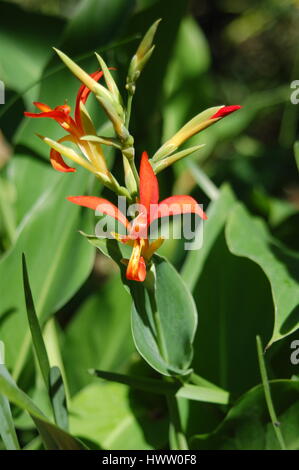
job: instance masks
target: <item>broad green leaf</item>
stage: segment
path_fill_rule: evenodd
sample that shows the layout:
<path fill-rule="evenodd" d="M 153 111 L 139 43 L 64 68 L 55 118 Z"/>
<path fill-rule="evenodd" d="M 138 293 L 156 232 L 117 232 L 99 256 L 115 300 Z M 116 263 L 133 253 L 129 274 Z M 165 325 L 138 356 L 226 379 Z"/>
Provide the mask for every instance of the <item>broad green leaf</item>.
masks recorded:
<path fill-rule="evenodd" d="M 31 84 L 38 80 L 44 68 L 52 53 L 51 47 L 53 43 L 61 33 L 64 25 L 64 21 L 57 17 L 52 17 L 32 12 L 27 12 L 23 9 L 15 5 L 9 4 L 5 2 L 1 2 L 0 55 L 0 78 L 8 87 L 20 92 L 22 92 Z"/>
<path fill-rule="evenodd" d="M 137 349 L 144 359 L 155 369 L 165 375 L 185 375 L 189 373 L 193 352 L 192 346 L 197 324 L 197 311 L 192 297 L 188 289 L 174 267 L 165 259 L 156 255 L 153 259 L 155 270 L 155 294 L 143 284 L 132 282 L 129 286 L 133 297 L 132 318 L 132 332 Z"/>
<path fill-rule="evenodd" d="M 143 450 L 155 448 L 163 448 L 167 441 L 167 421 L 161 412 L 161 418 L 157 413 L 157 403 L 152 404 L 147 399 L 147 404 L 143 405 L 140 394 L 133 394 L 127 386 L 115 383 L 102 384 L 96 383 L 86 387 L 73 397 L 70 409 L 70 428 L 72 433 L 78 435 L 82 438 L 95 443 L 98 447 L 109 450 Z"/>
<path fill-rule="evenodd" d="M 3 178 L 0 178 L 0 226 L 1 234 L 4 238 L 4 243 L 5 248 L 9 247 L 13 242 L 15 238 L 16 232 L 16 219 L 13 207 L 13 192 L 14 188 L 10 183 Z"/>
<path fill-rule="evenodd" d="M 195 436 L 191 443 L 193 449 L 258 450 L 279 450 L 280 448 L 276 438 L 266 405 L 263 386 L 259 385 L 246 392 L 236 403 L 230 410 L 222 423 L 215 431 L 210 434 L 205 434 Z M 271 389 L 278 417 L 279 427 L 286 443 L 287 449 L 294 450 L 299 450 L 299 425 L 298 421 L 299 403 L 299 382 L 288 380 L 277 380 L 270 382 Z"/>
<path fill-rule="evenodd" d="M 268 345 L 268 347 L 274 342 L 290 334 L 298 328 L 299 324 L 299 255 L 290 251 L 285 248 L 271 236 L 263 222 L 252 217 L 243 206 L 237 204 L 230 215 L 226 231 L 226 238 L 230 251 L 236 255 L 248 258 L 259 265 L 267 277 L 270 282 L 274 306 L 274 323 L 272 335 Z"/>
<path fill-rule="evenodd" d="M 91 47 L 97 48 L 112 42 L 118 32 L 122 29 L 135 5 L 135 0 L 115 0 L 112 2 L 104 0 L 87 0 L 82 2 L 75 15 L 68 24 L 63 39 L 63 47 L 67 49 L 70 48 L 79 52 L 86 52 L 86 48 L 91 49 Z"/>
<path fill-rule="evenodd" d="M 145 377 L 131 376 L 99 370 L 96 370 L 91 372 L 98 377 L 107 380 L 128 385 L 133 388 L 157 394 L 162 394 L 174 396 L 191 400 L 206 402 L 210 403 L 227 404 L 229 395 L 226 391 L 214 386 L 202 386 L 187 384 L 182 385 L 181 383 L 163 381 Z"/>
<path fill-rule="evenodd" d="M 5 343 L 7 355 L 7 364 L 12 366 L 19 356 L 19 362 L 16 366 L 18 370 L 25 358 L 25 354 L 21 347 L 27 349 L 30 342 L 24 305 L 24 298 L 22 290 L 21 253 L 25 253 L 31 277 L 31 285 L 33 296 L 36 300 L 35 305 L 38 317 L 42 324 L 47 317 L 58 309 L 71 298 L 87 277 L 92 267 L 94 256 L 93 250 L 77 232 L 85 224 L 81 216 L 88 217 L 87 213 L 65 201 L 67 195 L 84 193 L 87 181 L 86 174 L 79 173 L 74 175 L 64 175 L 58 179 L 57 183 L 49 189 L 27 215 L 19 228 L 18 237 L 14 246 L 0 261 L 0 270 L 1 284 L 0 289 L 1 305 L 0 314 L 9 310 L 14 312 L 3 322 L 1 330 L 1 338 Z M 25 334 L 27 339 L 25 344 Z"/>
<path fill-rule="evenodd" d="M 62 353 L 69 385 L 72 395 L 88 384 L 91 379 L 86 370 L 92 368 L 107 369 L 111 371 L 125 371 L 130 364 L 132 355 L 135 350 L 132 338 L 130 320 L 131 299 L 123 287 L 119 275 L 115 275 L 103 286 L 98 286 L 99 292 L 92 294 L 75 313 L 67 327 L 62 345 Z M 105 263 L 105 257 L 101 261 Z"/>
<path fill-rule="evenodd" d="M 74 450 L 81 450 L 86 448 L 81 442 L 52 423 L 47 419 L 39 409 L 25 393 L 17 387 L 13 380 L 4 366 L 0 366 L 0 393 L 4 394 L 11 402 L 22 409 L 27 411 L 31 416 L 37 427 L 47 449 Z"/>
<path fill-rule="evenodd" d="M 209 254 L 227 219 L 229 213 L 236 201 L 235 197 L 229 186 L 224 185 L 221 189 L 218 199 L 210 203 L 208 210 L 207 209 L 208 220 L 204 222 L 203 245 L 199 250 L 191 250 L 188 252 L 183 266 L 181 272 L 182 277 L 190 289 L 191 291 L 195 286 L 196 282 L 201 273 L 205 262 Z"/>
<path fill-rule="evenodd" d="M 193 289 L 193 294 L 199 314 L 199 324 L 194 343 L 194 358 L 192 363 L 194 370 L 203 377 L 229 391 L 234 396 L 244 393 L 247 389 L 260 381 L 256 358 L 256 334 L 261 335 L 264 342 L 271 333 L 273 318 L 273 311 L 270 287 L 266 278 L 260 268 L 249 260 L 238 258 L 228 250 L 224 235 L 223 226 L 215 238 L 200 270 L 200 274 Z M 208 238 L 204 236 L 204 242 L 208 243 Z"/>
<path fill-rule="evenodd" d="M 167 260 L 157 255 L 153 257 L 154 269 L 148 273 L 147 278 L 151 284 L 150 289 L 147 282 L 141 283 L 126 280 L 125 267 L 122 260 L 130 256 L 123 252 L 129 248 L 111 239 L 97 241 L 96 237 L 87 236 L 90 242 L 99 248 L 104 254 L 108 254 L 118 265 L 121 271 L 122 281 L 130 292 L 133 299 L 132 314 L 132 331 L 135 344 L 138 351 L 145 360 L 155 369 L 164 375 L 185 375 L 190 373 L 190 365 L 192 358 L 192 346 L 197 324 L 197 313 L 193 299 L 188 289 L 177 272 Z"/>
<path fill-rule="evenodd" d="M 7 450 L 19 450 L 19 444 L 14 425 L 13 419 L 11 413 L 9 402 L 6 397 L 0 393 L 0 436 Z"/>
<path fill-rule="evenodd" d="M 61 176 L 58 172 L 54 171 L 49 159 L 49 151 L 48 154 L 48 161 L 45 162 L 36 156 L 25 153 L 16 153 L 7 166 L 7 180 L 12 185 L 14 192 L 14 202 L 13 206 L 15 214 L 16 225 L 20 224 L 25 216 L 32 208 L 43 195 L 61 179 Z M 32 139 L 36 138 L 33 134 Z"/>

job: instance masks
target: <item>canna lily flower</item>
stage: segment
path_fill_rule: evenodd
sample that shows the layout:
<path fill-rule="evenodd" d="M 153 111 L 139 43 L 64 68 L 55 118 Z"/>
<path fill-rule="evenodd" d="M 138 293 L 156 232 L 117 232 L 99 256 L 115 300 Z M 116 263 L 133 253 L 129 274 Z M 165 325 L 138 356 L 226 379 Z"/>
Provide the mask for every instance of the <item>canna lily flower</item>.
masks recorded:
<path fill-rule="evenodd" d="M 96 131 L 89 115 L 85 107 L 86 102 L 91 90 L 84 85 L 81 85 L 77 95 L 74 116 L 74 118 L 70 116 L 71 108 L 66 104 L 58 106 L 53 109 L 46 104 L 34 101 L 34 105 L 42 112 L 38 113 L 24 112 L 25 116 L 33 118 L 52 118 L 66 130 L 68 134 L 57 141 L 41 136 L 42 140 L 51 147 L 50 156 L 50 161 L 55 170 L 62 172 L 73 172 L 77 169 L 68 166 L 62 158 L 62 154 L 91 171 L 95 173 L 99 172 L 107 173 L 107 168 L 101 147 L 98 142 L 88 142 L 80 139 L 84 136 L 92 134 L 96 136 Z M 61 144 L 66 141 L 76 143 L 86 159 L 84 159 L 73 150 Z M 97 82 L 103 75 L 103 71 L 97 71 L 89 75 Z"/>
<path fill-rule="evenodd" d="M 155 251 L 160 247 L 163 242 L 163 238 L 150 242 L 148 236 L 148 230 L 150 225 L 153 221 L 166 216 L 188 213 L 192 213 L 196 214 L 203 219 L 207 219 L 206 215 L 197 203 L 195 199 L 188 195 L 180 195 L 169 197 L 159 203 L 159 191 L 158 182 L 148 158 L 147 152 L 143 152 L 140 167 L 139 214 L 133 221 L 129 222 L 125 216 L 116 206 L 106 199 L 90 196 L 82 196 L 68 197 L 67 199 L 73 203 L 95 210 L 112 217 L 126 227 L 127 235 L 113 234 L 114 238 L 123 243 L 132 246 L 132 253 L 130 259 L 124 261 L 127 265 L 126 275 L 127 279 L 142 282 L 146 279 L 146 267 Z"/>

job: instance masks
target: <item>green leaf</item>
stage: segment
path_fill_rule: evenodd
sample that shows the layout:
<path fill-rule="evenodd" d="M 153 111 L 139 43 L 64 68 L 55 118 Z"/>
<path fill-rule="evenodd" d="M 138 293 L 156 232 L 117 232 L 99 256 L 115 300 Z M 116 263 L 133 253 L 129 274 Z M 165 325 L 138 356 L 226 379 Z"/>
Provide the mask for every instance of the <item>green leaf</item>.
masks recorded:
<path fill-rule="evenodd" d="M 122 258 L 129 258 L 131 251 L 131 247 L 122 243 L 118 243 L 115 239 L 110 242 L 105 238 L 100 238 L 94 235 L 84 233 L 84 232 L 80 231 L 80 234 L 86 238 L 89 242 L 92 245 L 100 250 L 102 254 L 109 257 L 114 260 L 118 264 Z M 109 216 L 105 217 L 105 222 L 107 221 L 109 224 Z M 113 218 L 112 223 L 115 224 L 115 220 Z"/>
<path fill-rule="evenodd" d="M 186 384 L 178 390 L 176 396 L 179 398 L 184 398 L 189 400 L 193 400 L 208 403 L 215 403 L 225 405 L 229 403 L 229 393 L 225 391 L 220 389 L 203 387 L 196 385 Z"/>
<path fill-rule="evenodd" d="M 114 383 L 95 383 L 86 387 L 73 397 L 70 408 L 70 426 L 71 432 L 94 443 L 101 448 L 109 450 L 142 450 L 162 448 L 166 445 L 168 423 L 160 401 L 149 399 L 143 400 L 141 392 L 133 392 L 125 385 Z"/>
<path fill-rule="evenodd" d="M 272 238 L 263 222 L 252 217 L 242 205 L 237 205 L 231 213 L 227 224 L 226 235 L 228 246 L 231 252 L 238 256 L 246 257 L 259 265 L 267 277 L 270 282 L 274 306 L 274 323 L 272 336 L 268 344 L 268 348 L 274 342 L 290 334 L 298 328 L 299 324 L 299 272 L 298 267 L 299 259 L 299 255 L 288 250 L 282 246 L 279 242 Z"/>
<path fill-rule="evenodd" d="M 190 373 L 190 365 L 193 353 L 192 346 L 197 324 L 197 313 L 193 299 L 188 289 L 177 272 L 167 260 L 157 255 L 153 256 L 153 263 L 154 269 L 148 273 L 146 282 L 142 283 L 126 280 L 125 267 L 121 260 L 130 256 L 126 253 L 129 248 L 113 239 L 102 240 L 92 236 L 87 236 L 90 242 L 99 248 L 104 254 L 108 254 L 118 265 L 121 271 L 122 281 L 130 292 L 133 299 L 132 314 L 132 331 L 135 344 L 138 351 L 145 360 L 155 369 L 165 375 L 185 375 Z"/>
<path fill-rule="evenodd" d="M 9 403 L 7 399 L 4 395 L 0 393 L 0 435 L 7 450 L 20 450 L 18 439 L 16 433 L 12 416 Z"/>
<path fill-rule="evenodd" d="M 36 311 L 41 325 L 52 314 L 71 298 L 87 277 L 92 267 L 94 258 L 94 251 L 77 233 L 78 228 L 84 226 L 90 214 L 82 211 L 66 201 L 66 197 L 71 194 L 84 193 L 87 182 L 87 175 L 79 172 L 68 179 L 68 175 L 59 176 L 55 185 L 50 187 L 42 196 L 27 215 L 18 230 L 18 235 L 15 245 L 0 261 L 0 275 L 2 279 L 0 289 L 1 303 L 0 314 L 12 309 L 14 313 L 7 318 L 2 325 L 1 334 L 6 347 L 7 365 L 16 367 L 16 377 L 20 371 L 26 355 L 24 351 L 28 349 L 30 341 L 26 316 L 22 314 L 25 308 L 22 288 L 21 253 L 25 252 L 28 265 L 31 275 L 31 287 L 35 303 Z"/>
<path fill-rule="evenodd" d="M 185 398 L 185 399 L 211 403 L 228 404 L 229 393 L 214 386 L 201 386 L 189 384 L 184 384 L 173 382 L 168 382 L 145 377 L 131 376 L 99 370 L 94 370 L 93 374 L 103 379 L 128 385 L 133 388 L 157 394 L 174 395 L 178 398 Z"/>
<path fill-rule="evenodd" d="M 17 6 L 5 2 L 1 2 L 0 55 L 0 78 L 5 82 L 6 86 L 18 91 L 22 92 L 33 82 L 39 78 L 44 67 L 52 54 L 51 47 L 53 43 L 61 33 L 64 25 L 64 21 L 57 17 L 45 15 L 33 12 L 28 12 Z M 11 33 L 13 28 L 14 34 Z"/>
<path fill-rule="evenodd" d="M 128 19 L 131 12 L 135 4 L 134 0 L 114 0 L 112 3 L 105 0 L 87 0 L 78 7 L 75 15 L 69 23 L 65 31 L 62 49 L 70 49 L 85 53 L 87 44 L 89 50 L 93 48 L 95 49 L 111 42 L 122 28 Z"/>
<path fill-rule="evenodd" d="M 156 379 L 145 377 L 136 376 L 132 376 L 101 370 L 90 370 L 91 374 L 96 376 L 107 381 L 114 382 L 126 385 L 139 390 L 145 391 L 156 394 L 174 394 L 178 388 L 180 388 L 181 384 L 173 382 L 164 381 Z"/>
<path fill-rule="evenodd" d="M 54 414 L 55 421 L 58 426 L 64 430 L 68 430 L 68 413 L 66 401 L 66 395 L 62 375 L 58 366 L 51 367 L 49 376 L 50 378 L 50 396 Z"/>
<path fill-rule="evenodd" d="M 1 235 L 4 234 L 4 244 L 5 248 L 10 246 L 13 242 L 15 238 L 16 232 L 16 224 L 12 201 L 13 199 L 13 193 L 14 187 L 7 181 L 3 179 L 5 178 L 0 178 L 0 209 L 1 231 Z"/>
<path fill-rule="evenodd" d="M 190 365 L 193 355 L 192 345 L 197 325 L 197 311 L 192 296 L 179 275 L 169 262 L 155 254 L 153 260 L 155 271 L 155 289 L 154 293 L 143 284 L 133 282 L 129 283 L 134 302 L 132 310 L 132 328 L 133 336 L 137 349 L 143 358 L 157 371 L 165 375 L 185 375 L 190 373 Z M 158 339 L 160 336 L 160 345 Z"/>
<path fill-rule="evenodd" d="M 183 266 L 181 272 L 182 277 L 190 289 L 191 291 L 195 286 L 196 282 L 200 275 L 207 257 L 222 229 L 225 223 L 229 213 L 236 201 L 235 197 L 229 186 L 225 185 L 221 188 L 219 196 L 215 201 L 211 202 L 207 211 L 208 220 L 204 222 L 204 237 L 203 246 L 198 250 L 191 250 L 188 252 Z"/>
<path fill-rule="evenodd" d="M 48 420 L 39 409 L 25 393 L 17 387 L 7 370 L 4 366 L 0 365 L 0 393 L 4 394 L 7 398 L 17 406 L 29 413 L 36 425 L 47 449 L 74 450 L 82 450 L 86 448 L 81 442 Z"/>
<path fill-rule="evenodd" d="M 15 213 L 16 225 L 19 225 L 26 216 L 37 203 L 38 200 L 42 199 L 43 195 L 49 191 L 50 187 L 53 187 L 61 177 L 53 168 L 49 161 L 46 165 L 43 160 L 34 156 L 25 153 L 16 153 L 7 165 L 7 175 L 8 181 L 12 186 L 15 194 L 14 209 Z"/>
<path fill-rule="evenodd" d="M 246 392 L 235 404 L 230 410 L 224 420 L 214 432 L 195 436 L 191 442 L 191 448 L 195 449 L 246 450 L 280 450 L 280 449 L 266 405 L 263 386 L 259 385 Z M 288 380 L 278 380 L 270 382 L 271 389 L 276 409 L 280 429 L 283 434 L 286 444 L 287 449 L 294 450 L 299 450 L 299 424 L 297 419 L 299 410 L 299 382 Z"/>
<path fill-rule="evenodd" d="M 49 390 L 50 386 L 49 380 L 50 376 L 50 365 L 49 360 L 43 338 L 42 333 L 36 313 L 29 280 L 25 256 L 23 252 L 22 257 L 23 281 L 27 316 L 32 339 L 33 345 L 40 368 L 43 379 L 47 390 Z"/>
<path fill-rule="evenodd" d="M 118 274 L 103 285 L 99 286 L 98 292 L 90 296 L 75 313 L 67 327 L 62 345 L 62 353 L 69 385 L 72 395 L 91 382 L 87 369 L 96 368 L 122 371 L 130 365 L 132 355 L 135 350 L 132 338 L 130 321 L 131 297 L 124 289 Z"/>
<path fill-rule="evenodd" d="M 204 261 L 200 268 L 200 273 L 193 288 L 193 294 L 199 314 L 199 324 L 194 343 L 193 369 L 208 380 L 231 392 L 232 396 L 244 393 L 247 389 L 260 380 L 256 359 L 256 334 L 261 335 L 264 341 L 270 336 L 273 320 L 273 308 L 269 283 L 260 268 L 249 260 L 235 256 L 228 250 L 224 235 L 224 227 L 219 229 L 217 221 L 211 218 L 207 223 L 204 239 L 203 252 Z M 210 235 L 214 238 L 210 245 L 209 252 L 205 253 L 205 243 L 209 244 L 208 222 L 215 222 L 215 233 L 211 230 Z"/>

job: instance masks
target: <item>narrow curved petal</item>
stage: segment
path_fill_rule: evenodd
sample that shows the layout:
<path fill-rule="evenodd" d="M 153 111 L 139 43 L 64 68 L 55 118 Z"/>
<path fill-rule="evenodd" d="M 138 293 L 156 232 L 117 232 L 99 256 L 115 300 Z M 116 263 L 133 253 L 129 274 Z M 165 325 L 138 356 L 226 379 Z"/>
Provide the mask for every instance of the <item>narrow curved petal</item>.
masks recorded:
<path fill-rule="evenodd" d="M 147 214 L 148 223 L 150 219 L 151 206 L 155 206 L 158 204 L 159 196 L 159 189 L 158 182 L 157 178 L 149 161 L 147 152 L 143 152 L 141 159 L 140 172 L 140 204 L 145 207 Z"/>
<path fill-rule="evenodd" d="M 192 213 L 196 214 L 204 220 L 208 219 L 206 215 L 199 205 L 195 199 L 190 196 L 186 195 L 177 195 L 165 199 L 158 204 L 156 212 L 152 214 L 151 221 L 152 222 L 157 219 L 162 217 L 175 215 L 180 214 Z"/>
<path fill-rule="evenodd" d="M 81 206 L 89 208 L 107 215 L 112 217 L 117 220 L 121 223 L 127 228 L 129 228 L 129 223 L 124 215 L 116 206 L 106 199 L 92 196 L 73 196 L 71 197 L 67 197 L 68 200 L 73 203 Z"/>
<path fill-rule="evenodd" d="M 231 105 L 229 106 L 224 106 L 219 109 L 210 119 L 216 119 L 222 118 L 242 108 L 242 106 L 238 105 Z"/>
<path fill-rule="evenodd" d="M 47 105 L 39 102 L 34 102 L 35 106 L 43 112 L 38 113 L 24 112 L 25 117 L 38 118 L 51 118 L 55 120 L 66 130 L 74 136 L 77 137 L 81 134 L 74 120 L 70 117 L 71 108 L 66 104 L 57 106 L 53 109 Z"/>
<path fill-rule="evenodd" d="M 91 91 L 87 86 L 83 84 L 83 85 L 80 86 L 76 99 L 75 114 L 75 120 L 77 124 L 77 125 L 81 126 L 80 105 L 81 101 L 84 105 Z M 103 72 L 101 71 L 97 71 L 89 75 L 96 81 L 99 81 L 102 76 L 103 76 Z"/>
<path fill-rule="evenodd" d="M 52 110 L 52 108 L 46 104 L 39 102 L 33 102 L 33 103 L 40 111 L 44 112 L 48 112 Z"/>
<path fill-rule="evenodd" d="M 50 161 L 54 169 L 60 172 L 75 172 L 76 170 L 75 168 L 71 167 L 68 166 L 64 161 L 60 153 L 53 149 L 51 149 L 50 154 Z"/>
<path fill-rule="evenodd" d="M 142 282 L 145 280 L 146 276 L 146 265 L 144 259 L 141 255 L 142 245 L 139 241 L 136 241 L 127 267 L 126 275 L 127 279 Z"/>
<path fill-rule="evenodd" d="M 24 115 L 27 117 L 38 118 L 44 118 L 42 117 L 50 118 L 54 119 L 58 121 L 64 121 L 65 119 L 65 114 L 62 112 L 58 110 L 50 110 L 52 111 L 47 111 L 39 113 L 24 112 Z"/>
<path fill-rule="evenodd" d="M 50 161 L 54 169 L 60 172 L 75 172 L 76 170 L 77 169 L 71 167 L 66 164 L 62 157 L 60 152 L 59 152 L 53 148 L 51 148 L 50 155 Z M 60 143 L 67 141 L 72 140 L 69 136 L 65 136 L 58 141 Z"/>

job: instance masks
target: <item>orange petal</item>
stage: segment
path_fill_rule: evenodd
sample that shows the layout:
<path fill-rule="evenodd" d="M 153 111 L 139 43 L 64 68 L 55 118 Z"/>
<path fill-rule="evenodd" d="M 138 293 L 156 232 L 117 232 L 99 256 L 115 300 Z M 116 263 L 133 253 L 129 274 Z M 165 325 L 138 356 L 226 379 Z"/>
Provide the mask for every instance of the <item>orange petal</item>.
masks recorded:
<path fill-rule="evenodd" d="M 150 211 L 151 205 L 157 205 L 159 198 L 159 190 L 158 181 L 156 176 L 149 161 L 147 152 L 143 152 L 141 159 L 140 172 L 140 204 L 146 208 L 148 222 L 150 219 Z"/>
<path fill-rule="evenodd" d="M 106 199 L 92 196 L 76 196 L 72 197 L 66 197 L 69 201 L 75 204 L 95 210 L 112 217 L 120 222 L 127 228 L 129 228 L 130 224 L 124 215 L 116 206 Z"/>
<path fill-rule="evenodd" d="M 81 85 L 78 92 L 76 99 L 75 114 L 75 120 L 77 124 L 77 125 L 81 127 L 80 106 L 80 102 L 85 103 L 91 91 L 86 85 Z M 103 72 L 101 71 L 97 71 L 89 75 L 96 81 L 99 81 L 102 76 L 103 76 Z"/>
<path fill-rule="evenodd" d="M 50 156 L 50 161 L 54 169 L 61 172 L 74 172 L 77 170 L 76 169 L 69 166 L 65 163 L 60 153 L 56 150 L 52 148 L 51 147 Z M 59 144 L 65 141 L 72 141 L 72 138 L 69 136 L 65 136 L 58 140 Z"/>
<path fill-rule="evenodd" d="M 52 110 L 48 111 L 39 113 L 23 112 L 26 117 L 39 118 L 44 118 L 42 117 L 50 118 L 54 119 L 60 123 L 60 121 L 64 121 L 65 120 L 65 116 L 64 113 L 58 110 Z"/>
<path fill-rule="evenodd" d="M 208 219 L 206 215 L 199 205 L 195 199 L 190 196 L 186 195 L 177 195 L 165 199 L 158 204 L 157 211 L 152 215 L 151 222 L 155 220 L 162 217 L 180 214 L 191 213 L 196 214 L 204 220 Z"/>
<path fill-rule="evenodd" d="M 50 154 L 50 161 L 54 169 L 61 172 L 75 172 L 76 170 L 77 169 L 68 166 L 64 161 L 60 153 L 54 149 L 51 149 Z"/>
<path fill-rule="evenodd" d="M 64 105 L 58 106 L 53 109 L 49 107 L 49 106 L 42 103 L 36 102 L 34 102 L 35 106 L 43 112 L 39 113 L 24 112 L 24 116 L 35 118 L 41 118 L 45 117 L 47 118 L 51 118 L 55 120 L 64 127 L 65 123 L 68 128 L 69 126 L 69 122 L 71 118 L 69 117 L 70 111 L 71 111 L 69 106 L 68 105 Z"/>
<path fill-rule="evenodd" d="M 142 282 L 145 280 L 146 276 L 146 265 L 144 259 L 141 255 L 141 251 L 142 247 L 141 243 L 138 242 L 140 241 L 136 241 L 134 245 L 134 247 L 132 251 L 131 257 L 128 264 L 126 274 L 127 279 Z"/>

